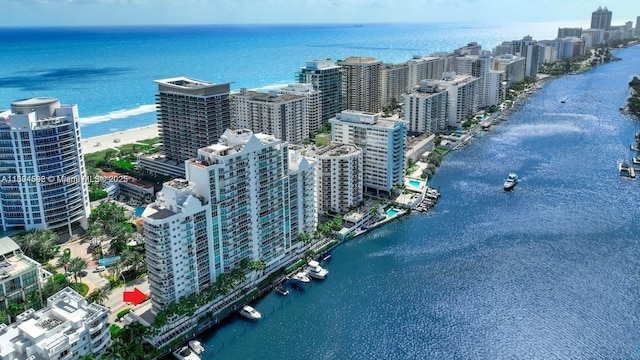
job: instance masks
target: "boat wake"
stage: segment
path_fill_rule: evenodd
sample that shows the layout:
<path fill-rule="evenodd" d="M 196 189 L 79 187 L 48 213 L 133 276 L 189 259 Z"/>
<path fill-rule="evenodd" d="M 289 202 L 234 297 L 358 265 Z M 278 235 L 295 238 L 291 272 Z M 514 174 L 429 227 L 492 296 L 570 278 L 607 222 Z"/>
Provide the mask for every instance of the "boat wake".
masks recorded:
<path fill-rule="evenodd" d="M 108 121 L 116 119 L 121 119 L 144 114 L 154 112 L 156 111 L 156 104 L 148 104 L 146 105 L 142 105 L 138 107 L 133 109 L 117 110 L 107 114 L 81 118 L 79 120 L 80 125 L 86 125 L 99 123 Z"/>

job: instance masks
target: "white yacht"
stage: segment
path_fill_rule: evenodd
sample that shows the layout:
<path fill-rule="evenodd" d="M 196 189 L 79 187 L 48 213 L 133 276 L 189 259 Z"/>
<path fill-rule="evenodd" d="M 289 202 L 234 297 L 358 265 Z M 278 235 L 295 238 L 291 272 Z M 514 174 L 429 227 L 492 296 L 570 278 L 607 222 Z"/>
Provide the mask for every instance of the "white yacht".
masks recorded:
<path fill-rule="evenodd" d="M 308 272 L 309 276 L 310 276 L 317 279 L 325 279 L 325 278 L 329 272 L 329 271 L 321 267 L 317 261 L 313 260 L 312 260 L 308 262 L 309 268 Z"/>
<path fill-rule="evenodd" d="M 240 312 L 241 315 L 251 320 L 257 320 L 262 318 L 261 314 L 256 310 L 252 307 L 248 305 L 245 305 Z"/>
<path fill-rule="evenodd" d="M 508 191 L 514 188 L 517 183 L 517 178 L 518 180 L 517 174 L 513 173 L 509 173 L 508 177 L 504 183 L 504 185 L 503 187 L 505 191 Z"/>
<path fill-rule="evenodd" d="M 300 271 L 291 277 L 292 279 L 297 280 L 301 282 L 306 283 L 310 282 L 310 280 L 306 273 L 304 271 Z"/>
<path fill-rule="evenodd" d="M 204 352 L 204 348 L 201 343 L 197 340 L 192 340 L 190 341 L 189 342 L 189 346 L 193 352 L 194 352 L 198 355 L 200 355 Z"/>
<path fill-rule="evenodd" d="M 566 103 L 566 97 L 562 97 L 560 101 L 562 102 L 560 103 Z"/>
<path fill-rule="evenodd" d="M 200 360 L 201 358 L 187 346 L 185 346 L 178 350 L 177 350 L 173 353 L 174 357 L 175 357 L 180 360 Z"/>

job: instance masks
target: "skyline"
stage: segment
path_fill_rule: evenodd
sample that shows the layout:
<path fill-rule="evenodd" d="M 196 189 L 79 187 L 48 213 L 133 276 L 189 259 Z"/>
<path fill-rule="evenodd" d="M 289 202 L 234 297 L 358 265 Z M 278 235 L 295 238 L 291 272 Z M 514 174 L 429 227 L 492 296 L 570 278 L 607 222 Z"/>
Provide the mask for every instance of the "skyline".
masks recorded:
<path fill-rule="evenodd" d="M 607 4 L 596 0 L 560 2 L 549 0 L 530 1 L 524 0 L 507 1 L 503 0 L 414 0 L 327 0 L 323 2 L 308 0 L 268 0 L 257 3 L 251 0 L 18 0 L 0 0 L 0 6 L 8 16 L 4 18 L 0 27 L 63 26 L 196 25 L 302 24 L 381 23 L 478 22 L 518 23 L 535 22 L 566 22 L 566 26 L 576 26 L 589 27 L 591 15 L 599 6 L 606 7 L 613 12 L 612 25 L 620 25 L 628 21 L 634 22 L 640 13 L 631 0 L 620 1 L 614 4 Z M 503 15 L 510 9 L 518 9 L 517 14 Z"/>

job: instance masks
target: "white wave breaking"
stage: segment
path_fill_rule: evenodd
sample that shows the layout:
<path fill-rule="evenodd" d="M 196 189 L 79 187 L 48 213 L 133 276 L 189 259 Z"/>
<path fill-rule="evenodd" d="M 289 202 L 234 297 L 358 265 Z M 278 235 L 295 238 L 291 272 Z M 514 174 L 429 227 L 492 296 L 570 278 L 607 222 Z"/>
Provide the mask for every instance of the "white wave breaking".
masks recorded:
<path fill-rule="evenodd" d="M 146 105 L 142 105 L 136 108 L 132 109 L 117 110 L 104 115 L 100 115 L 88 117 L 81 117 L 79 120 L 80 125 L 84 125 L 93 124 L 104 122 L 116 119 L 121 119 L 133 116 L 154 112 L 156 111 L 156 104 L 148 104 Z"/>

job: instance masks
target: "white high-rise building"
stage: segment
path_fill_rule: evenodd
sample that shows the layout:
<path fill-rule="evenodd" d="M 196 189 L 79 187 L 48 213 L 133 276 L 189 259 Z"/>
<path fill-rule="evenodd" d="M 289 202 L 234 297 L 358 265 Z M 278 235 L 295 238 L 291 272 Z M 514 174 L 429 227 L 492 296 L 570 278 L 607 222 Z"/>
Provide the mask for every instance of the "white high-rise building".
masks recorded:
<path fill-rule="evenodd" d="M 290 84 L 279 91 L 283 94 L 288 95 L 304 96 L 306 100 L 303 104 L 306 108 L 302 110 L 305 117 L 308 124 L 308 130 L 310 135 L 318 134 L 323 124 L 322 115 L 322 91 L 314 89 L 313 84 L 303 83 L 293 83 L 295 84 Z"/>
<path fill-rule="evenodd" d="M 109 309 L 95 303 L 90 304 L 79 294 L 68 287 L 47 298 L 46 307 L 36 311 L 30 309 L 17 316 L 16 321 L 9 325 L 0 324 L 0 356 L 4 359 L 43 360 L 58 360 L 62 359 L 79 360 L 85 355 L 92 355 L 96 358 L 100 357 L 111 344 L 111 337 L 108 323 Z"/>
<path fill-rule="evenodd" d="M 290 148 L 288 152 L 289 180 L 289 193 L 290 195 L 289 208 L 291 222 L 292 236 L 302 233 L 312 234 L 318 223 L 318 213 L 316 209 L 316 197 L 315 193 L 316 185 L 316 177 L 315 173 L 318 162 L 307 156 L 303 156 L 300 150 L 294 150 Z"/>
<path fill-rule="evenodd" d="M 477 85 L 478 79 L 470 75 L 457 75 L 453 72 L 443 74 L 443 80 L 439 81 L 438 85 L 446 88 L 448 93 L 448 116 L 447 118 L 448 126 L 456 128 L 461 128 L 463 123 L 477 112 L 478 108 L 478 94 Z"/>
<path fill-rule="evenodd" d="M 252 91 L 242 88 L 239 93 L 231 94 L 231 111 L 232 115 L 231 128 L 236 129 L 249 129 L 254 132 L 269 134 L 286 142 L 298 143 L 310 137 L 310 128 L 309 109 L 311 108 L 314 117 L 313 123 L 316 128 L 318 112 L 317 105 L 319 98 L 315 96 L 309 97 L 303 95 L 285 94 L 280 94 L 276 91 L 270 91 L 266 93 Z M 308 104 L 310 100 L 315 103 L 310 108 Z"/>
<path fill-rule="evenodd" d="M 305 250 L 304 245 L 298 239 L 298 231 L 312 232 L 316 226 L 307 218 L 313 216 L 306 213 L 315 209 L 316 204 L 300 207 L 300 202 L 313 200 L 314 185 L 304 173 L 297 177 L 295 189 L 304 193 L 291 195 L 288 145 L 271 135 L 255 134 L 249 130 L 227 130 L 218 143 L 199 150 L 198 157 L 188 162 L 186 168 L 187 179 L 195 184 L 194 190 L 211 209 L 212 232 L 209 242 L 214 246 L 211 256 L 213 270 L 216 276 L 240 267 L 241 260 L 246 259 L 254 261 L 261 260 L 266 264 L 265 276 L 285 265 Z M 313 162 L 305 161 L 298 164 L 296 171 L 315 171 Z M 298 205 L 297 214 L 291 214 L 291 202 L 293 198 Z M 292 228 L 292 216 L 299 216 L 297 229 Z"/>
<path fill-rule="evenodd" d="M 445 87 L 438 85 L 438 81 L 432 80 L 423 80 L 420 86 L 415 88 L 411 93 L 403 95 L 404 108 L 403 112 L 405 120 L 408 121 L 408 131 L 417 132 L 431 134 L 445 131 L 447 126 L 448 106 L 448 93 Z"/>
<path fill-rule="evenodd" d="M 477 84 L 478 100 L 478 107 L 483 108 L 498 104 L 500 101 L 500 87 L 501 81 L 500 76 L 491 73 L 492 59 L 488 52 L 484 52 L 479 55 L 469 55 L 456 58 L 456 73 L 462 75 L 470 75 L 478 78 Z"/>
<path fill-rule="evenodd" d="M 407 91 L 409 91 L 415 86 L 420 84 L 422 80 L 429 79 L 437 80 L 441 79 L 444 71 L 444 59 L 437 57 L 423 57 L 419 55 L 414 55 L 413 58 L 406 62 L 409 68 L 409 78 Z"/>
<path fill-rule="evenodd" d="M 318 60 L 307 61 L 305 66 L 297 74 L 297 81 L 301 83 L 307 83 L 312 84 L 315 89 L 321 91 L 322 95 L 322 120 L 326 121 L 334 117 L 338 113 L 344 109 L 343 105 L 342 76 L 341 67 L 335 64 L 333 60 L 329 59 L 322 59 Z"/>
<path fill-rule="evenodd" d="M 343 77 L 342 76 L 343 84 L 342 88 L 344 96 L 344 101 L 343 108 L 351 110 L 373 112 L 375 113 L 380 111 L 382 107 L 381 71 L 382 67 L 382 62 L 370 57 L 351 57 L 336 62 L 342 67 Z"/>
<path fill-rule="evenodd" d="M 363 155 L 362 150 L 351 144 L 331 143 L 307 154 L 317 160 L 318 164 L 316 169 L 317 187 L 317 205 L 319 213 L 326 213 L 330 212 L 339 213 L 344 213 L 348 212 L 350 208 L 358 206 L 363 200 Z"/>
<path fill-rule="evenodd" d="M 71 233 L 72 224 L 77 222 L 86 229 L 89 210 L 88 181 L 85 171 L 84 159 L 81 147 L 78 111 L 77 105 L 61 105 L 57 98 L 33 98 L 11 102 L 11 110 L 0 113 L 0 176 L 3 180 L 0 184 L 0 230 L 5 231 L 11 229 L 52 229 L 67 226 Z"/>
<path fill-rule="evenodd" d="M 404 120 L 381 119 L 379 114 L 359 111 L 345 110 L 329 121 L 332 125 L 332 141 L 345 144 L 353 144 L 362 149 L 364 160 L 363 185 L 365 189 L 370 189 L 377 192 L 382 191 L 389 193 L 394 186 L 403 184 L 404 151 L 407 127 Z"/>
<path fill-rule="evenodd" d="M 159 311 L 184 296 L 199 292 L 216 280 L 211 265 L 213 261 L 212 245 L 208 240 L 210 229 L 210 208 L 203 199 L 198 197 L 194 191 L 195 185 L 183 179 L 176 179 L 164 183 L 162 191 L 156 194 L 156 202 L 146 207 L 141 216 L 143 220 L 143 235 L 145 242 L 147 269 L 153 307 L 154 311 Z"/>

